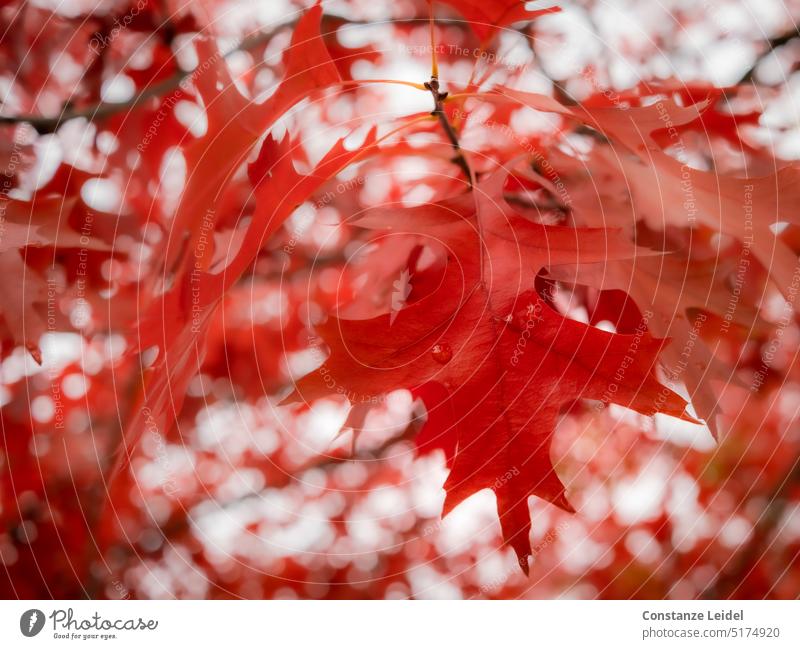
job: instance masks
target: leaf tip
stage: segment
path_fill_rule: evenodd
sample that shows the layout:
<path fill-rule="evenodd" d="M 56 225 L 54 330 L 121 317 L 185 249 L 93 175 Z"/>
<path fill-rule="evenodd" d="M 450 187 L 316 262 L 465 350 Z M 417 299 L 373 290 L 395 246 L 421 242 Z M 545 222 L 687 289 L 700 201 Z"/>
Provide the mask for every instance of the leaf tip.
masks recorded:
<path fill-rule="evenodd" d="M 43 359 L 41 351 L 38 345 L 34 343 L 27 343 L 25 346 L 27 350 L 30 354 L 34 361 L 41 367 L 43 363 Z"/>
<path fill-rule="evenodd" d="M 521 569 L 526 577 L 530 577 L 530 554 L 526 553 L 527 554 L 518 554 L 518 563 Z"/>

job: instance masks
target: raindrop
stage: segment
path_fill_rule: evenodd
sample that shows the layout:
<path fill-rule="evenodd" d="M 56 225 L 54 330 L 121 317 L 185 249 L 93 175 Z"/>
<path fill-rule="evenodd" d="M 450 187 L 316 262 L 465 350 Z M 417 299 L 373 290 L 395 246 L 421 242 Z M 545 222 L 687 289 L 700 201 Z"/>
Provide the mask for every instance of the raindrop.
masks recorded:
<path fill-rule="evenodd" d="M 452 349 L 447 343 L 438 343 L 432 349 L 432 356 L 435 361 L 441 364 L 446 364 L 452 359 Z"/>

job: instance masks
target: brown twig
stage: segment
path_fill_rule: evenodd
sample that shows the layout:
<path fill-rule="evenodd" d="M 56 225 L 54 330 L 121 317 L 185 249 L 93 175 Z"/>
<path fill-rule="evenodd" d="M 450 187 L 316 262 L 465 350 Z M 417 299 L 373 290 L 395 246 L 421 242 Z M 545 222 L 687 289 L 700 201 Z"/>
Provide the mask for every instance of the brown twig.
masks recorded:
<path fill-rule="evenodd" d="M 151 98 L 162 96 L 179 87 L 184 80 L 191 77 L 198 68 L 190 70 L 180 70 L 162 81 L 147 87 L 126 102 L 112 103 L 104 102 L 79 109 L 74 109 L 68 104 L 64 106 L 61 113 L 55 116 L 44 116 L 27 114 L 12 116 L 6 116 L 0 115 L 0 124 L 16 124 L 25 123 L 29 124 L 41 134 L 52 133 L 65 122 L 77 118 L 83 118 L 92 121 L 100 120 L 119 113 L 131 110 Z M 239 45 L 223 54 L 223 58 L 227 58 L 235 53 L 256 47 L 269 41 L 280 31 L 293 25 L 295 21 L 291 21 L 280 25 L 271 31 L 256 34 L 242 40 Z"/>
<path fill-rule="evenodd" d="M 371 450 L 348 456 L 336 456 L 332 455 L 322 456 L 310 460 L 301 466 L 295 467 L 292 471 L 283 474 L 282 479 L 276 480 L 262 489 L 242 494 L 232 499 L 215 503 L 220 510 L 227 510 L 251 499 L 262 499 L 270 490 L 281 489 L 286 487 L 297 481 L 303 472 L 313 469 L 326 471 L 349 462 L 365 462 L 380 461 L 388 450 L 397 444 L 412 439 L 418 431 L 418 427 L 415 422 L 411 422 L 399 435 L 392 436 Z M 183 508 L 158 527 L 158 531 L 166 538 L 173 538 L 177 535 L 186 532 L 194 522 L 192 518 L 192 508 Z M 132 555 L 135 551 L 132 545 L 126 546 L 117 545 L 117 549 Z"/>
<path fill-rule="evenodd" d="M 126 102 L 113 103 L 103 102 L 75 110 L 69 103 L 64 105 L 59 115 L 47 116 L 27 114 L 17 115 L 0 115 L 0 125 L 27 123 L 34 127 L 41 134 L 51 133 L 68 120 L 82 117 L 90 121 L 96 121 L 134 108 L 148 99 L 161 96 L 177 88 L 183 80 L 192 76 L 197 68 L 190 70 L 181 70 L 160 82 L 146 88 Z M 227 58 L 235 53 L 251 49 L 269 41 L 281 30 L 294 26 L 297 21 L 293 20 L 281 24 L 267 32 L 260 32 L 242 40 L 239 45 L 224 54 L 222 58 Z M 461 20 L 452 19 L 436 21 L 442 24 L 468 30 L 468 22 Z M 415 23 L 428 19 L 420 17 L 394 20 L 395 23 Z M 363 25 L 380 24 L 368 21 L 347 20 L 347 25 Z M 343 20 L 338 16 L 325 14 L 325 18 Z"/>
<path fill-rule="evenodd" d="M 800 37 L 800 28 L 794 26 L 791 30 L 767 40 L 766 43 L 766 49 L 760 54 L 757 57 L 751 66 L 742 76 L 736 85 L 752 81 L 756 71 L 760 64 L 771 54 L 777 49 L 787 44 L 791 41 Z"/>
<path fill-rule="evenodd" d="M 464 172 L 471 189 L 472 186 L 472 175 L 467 161 L 460 146 L 458 137 L 444 110 L 444 101 L 449 93 L 444 92 L 440 92 L 440 86 L 437 77 L 432 76 L 430 81 L 423 84 L 430 91 L 434 101 L 434 109 L 430 115 L 436 116 L 441 126 L 453 148 L 455 155 L 452 161 L 460 167 Z"/>
<path fill-rule="evenodd" d="M 711 583 L 701 595 L 702 599 L 726 599 L 734 596 L 737 590 L 747 578 L 752 568 L 764 555 L 769 549 L 768 541 L 783 518 L 789 504 L 787 493 L 790 489 L 800 483 L 800 459 L 797 459 L 777 483 L 770 493 L 768 504 L 756 523 L 749 541 L 730 562 L 729 566 L 718 574 L 716 580 Z"/>

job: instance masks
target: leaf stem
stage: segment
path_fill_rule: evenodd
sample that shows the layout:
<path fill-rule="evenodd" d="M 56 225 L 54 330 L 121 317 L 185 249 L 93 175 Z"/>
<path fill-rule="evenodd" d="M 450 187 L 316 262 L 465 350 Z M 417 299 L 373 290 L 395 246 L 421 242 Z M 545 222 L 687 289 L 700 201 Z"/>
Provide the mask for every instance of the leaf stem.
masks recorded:
<path fill-rule="evenodd" d="M 430 36 L 431 58 L 431 78 L 438 78 L 438 64 L 436 54 L 435 31 L 435 24 L 433 8 L 433 2 L 429 2 L 429 24 Z"/>

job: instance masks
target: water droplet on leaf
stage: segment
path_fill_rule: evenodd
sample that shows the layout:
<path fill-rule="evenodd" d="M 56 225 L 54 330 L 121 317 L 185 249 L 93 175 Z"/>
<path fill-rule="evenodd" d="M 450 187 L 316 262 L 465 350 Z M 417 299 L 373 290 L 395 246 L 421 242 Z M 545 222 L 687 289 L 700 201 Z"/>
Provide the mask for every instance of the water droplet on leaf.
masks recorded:
<path fill-rule="evenodd" d="M 452 356 L 452 348 L 446 343 L 441 343 L 434 345 L 431 352 L 433 359 L 440 364 L 445 364 L 451 360 Z"/>

